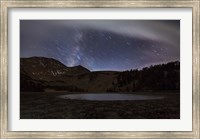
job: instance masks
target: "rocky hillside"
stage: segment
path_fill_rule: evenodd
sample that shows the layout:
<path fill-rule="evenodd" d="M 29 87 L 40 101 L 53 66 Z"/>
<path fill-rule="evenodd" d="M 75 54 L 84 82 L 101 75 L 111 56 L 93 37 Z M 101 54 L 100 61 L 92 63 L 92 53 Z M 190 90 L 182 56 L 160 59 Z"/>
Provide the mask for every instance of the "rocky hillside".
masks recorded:
<path fill-rule="evenodd" d="M 168 63 L 144 68 L 140 70 L 136 69 L 122 72 L 110 71 L 100 71 L 92 72 L 82 66 L 68 67 L 63 64 L 57 60 L 51 58 L 39 57 L 33 57 L 29 58 L 21 58 L 20 63 L 20 88 L 22 92 L 49 91 L 82 92 L 132 92 L 136 91 L 169 90 L 180 90 L 180 62 L 177 61 Z"/>
<path fill-rule="evenodd" d="M 20 63 L 20 79 L 21 91 L 61 91 L 63 90 L 73 92 L 100 91 L 105 91 L 112 86 L 112 82 L 116 76 L 115 72 L 91 72 L 87 69 L 84 67 L 79 65 L 77 66 L 72 67 L 68 67 L 56 60 L 51 58 L 39 57 L 32 57 L 30 58 L 21 58 Z"/>
<path fill-rule="evenodd" d="M 39 80 L 51 81 L 58 80 L 63 80 L 62 76 L 69 76 L 78 75 L 90 72 L 89 70 L 81 66 L 72 67 L 68 67 L 63 64 L 57 60 L 53 59 L 54 58 L 36 57 L 32 57 L 30 58 L 21 58 L 20 61 L 20 70 L 21 74 L 25 74 L 32 78 L 32 79 Z"/>

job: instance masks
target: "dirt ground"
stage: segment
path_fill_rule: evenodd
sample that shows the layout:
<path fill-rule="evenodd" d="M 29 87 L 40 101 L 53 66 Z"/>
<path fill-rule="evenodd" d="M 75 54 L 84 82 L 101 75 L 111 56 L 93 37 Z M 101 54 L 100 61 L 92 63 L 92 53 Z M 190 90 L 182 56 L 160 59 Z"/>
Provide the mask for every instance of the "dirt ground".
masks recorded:
<path fill-rule="evenodd" d="M 152 92 L 142 93 L 138 92 L 133 94 L 145 94 L 157 96 L 164 96 L 164 99 L 152 100 L 142 100 L 120 101 L 99 101 L 77 100 L 73 100 L 58 98 L 58 96 L 67 94 L 63 92 L 49 93 L 45 92 L 21 92 L 20 97 L 20 119 L 180 119 L 180 93 L 176 92 Z"/>

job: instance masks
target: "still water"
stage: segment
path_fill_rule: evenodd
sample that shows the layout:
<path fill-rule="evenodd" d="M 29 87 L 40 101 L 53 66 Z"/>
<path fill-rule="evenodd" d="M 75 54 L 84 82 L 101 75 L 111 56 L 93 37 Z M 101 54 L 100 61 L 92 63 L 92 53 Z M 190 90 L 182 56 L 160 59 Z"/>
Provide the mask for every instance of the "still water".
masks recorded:
<path fill-rule="evenodd" d="M 163 99 L 163 97 L 159 96 L 152 96 L 144 95 L 128 94 L 112 93 L 97 93 L 91 94 L 92 93 L 88 94 L 75 94 L 63 95 L 59 96 L 59 98 L 68 99 L 83 100 L 87 100 L 104 101 L 112 101 L 129 100 L 146 100 L 159 99 Z"/>

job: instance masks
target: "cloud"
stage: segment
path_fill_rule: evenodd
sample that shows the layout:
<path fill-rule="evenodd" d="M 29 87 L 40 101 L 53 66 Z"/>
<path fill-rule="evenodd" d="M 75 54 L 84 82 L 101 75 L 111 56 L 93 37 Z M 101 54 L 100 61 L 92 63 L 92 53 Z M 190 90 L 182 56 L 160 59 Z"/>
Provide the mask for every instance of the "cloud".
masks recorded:
<path fill-rule="evenodd" d="M 131 37 L 135 37 L 139 38 L 148 39 L 155 41 L 163 42 L 173 46 L 178 46 L 179 48 L 179 38 L 180 34 L 179 21 L 167 20 L 104 20 L 106 21 L 98 20 L 81 20 L 77 21 L 75 20 L 71 20 L 69 21 L 60 21 L 59 25 L 60 24 L 64 27 L 70 28 L 89 29 L 93 29 L 111 32 L 114 33 Z"/>
<path fill-rule="evenodd" d="M 27 28 L 30 29 L 30 25 L 32 28 L 30 33 L 38 34 L 41 37 L 49 36 L 50 32 L 54 32 L 54 30 L 60 31 L 59 30 L 60 28 L 61 32 L 63 29 L 70 30 L 70 29 L 81 30 L 90 29 L 106 31 L 126 36 L 140 38 L 147 39 L 155 41 L 163 42 L 170 45 L 174 47 L 179 47 L 180 31 L 179 25 L 179 21 L 175 20 L 50 20 L 25 20 L 25 24 L 23 28 Z"/>
<path fill-rule="evenodd" d="M 20 53 L 21 57 L 38 56 L 43 56 L 55 58 L 59 58 L 59 60 L 68 66 L 73 66 L 79 64 L 83 65 L 91 70 L 102 69 L 108 68 L 112 69 L 117 67 L 125 69 L 134 67 L 139 67 L 145 64 L 150 64 L 153 62 L 165 62 L 171 60 L 175 60 L 180 58 L 180 22 L 177 20 L 20 20 Z M 127 65 L 124 61 L 125 58 L 131 58 Z M 113 58 L 115 63 L 109 63 L 111 57 Z M 154 50 L 159 51 L 155 54 Z"/>

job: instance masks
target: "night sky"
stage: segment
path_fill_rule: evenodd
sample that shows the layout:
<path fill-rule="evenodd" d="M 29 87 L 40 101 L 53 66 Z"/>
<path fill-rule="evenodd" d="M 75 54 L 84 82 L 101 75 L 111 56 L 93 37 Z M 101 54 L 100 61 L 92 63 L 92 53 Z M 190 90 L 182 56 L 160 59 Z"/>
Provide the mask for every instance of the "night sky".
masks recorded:
<path fill-rule="evenodd" d="M 58 60 L 67 66 L 70 67 L 78 65 L 82 65 L 92 71 L 107 70 L 111 70 L 120 71 L 145 67 L 156 64 L 164 63 L 172 61 L 180 60 L 180 20 L 20 20 L 20 57 L 26 57 L 39 56 L 53 58 Z"/>

